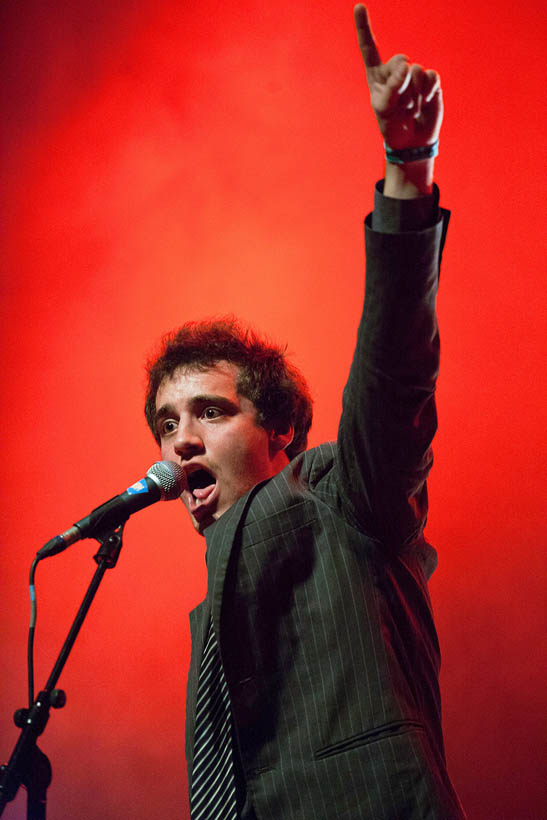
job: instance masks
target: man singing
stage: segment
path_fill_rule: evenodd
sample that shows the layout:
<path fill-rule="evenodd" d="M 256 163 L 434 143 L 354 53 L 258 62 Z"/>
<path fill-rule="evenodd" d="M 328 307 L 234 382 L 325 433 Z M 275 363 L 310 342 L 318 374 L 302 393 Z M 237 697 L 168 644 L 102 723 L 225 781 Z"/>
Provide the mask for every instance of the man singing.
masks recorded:
<path fill-rule="evenodd" d="M 312 406 L 305 381 L 279 350 L 232 320 L 189 323 L 165 337 L 159 357 L 150 364 L 145 415 L 165 458 L 181 465 L 187 482 L 181 497 L 195 527 L 206 538 L 207 598 L 191 613 L 192 651 L 187 697 L 186 743 L 192 820 L 454 820 L 465 817 L 446 772 L 438 682 L 439 650 L 427 587 L 437 556 L 423 536 L 427 507 L 426 479 L 432 462 L 431 443 L 436 427 L 434 395 L 439 356 L 435 304 L 440 260 L 449 214 L 440 209 L 432 176 L 443 112 L 440 77 L 399 55 L 382 64 L 364 6 L 357 5 L 354 17 L 373 107 L 386 149 L 385 180 L 376 187 L 374 210 L 365 223 L 367 267 L 365 303 L 336 441 L 306 451 Z"/>

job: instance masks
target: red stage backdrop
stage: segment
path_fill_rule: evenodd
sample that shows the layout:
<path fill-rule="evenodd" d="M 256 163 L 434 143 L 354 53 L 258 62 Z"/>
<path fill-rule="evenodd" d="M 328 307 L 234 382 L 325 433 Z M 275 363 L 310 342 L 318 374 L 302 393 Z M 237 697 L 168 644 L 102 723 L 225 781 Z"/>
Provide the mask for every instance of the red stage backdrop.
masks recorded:
<path fill-rule="evenodd" d="M 310 444 L 335 437 L 342 390 L 350 361 L 363 290 L 362 220 L 371 207 L 373 184 L 382 174 L 382 147 L 369 107 L 350 3 L 159 0 L 4 2 L 2 6 L 3 163 L 2 184 L 2 492 L 0 761 L 7 762 L 17 735 L 10 714 L 26 701 L 27 574 L 33 554 L 45 541 L 142 476 L 159 455 L 143 419 L 144 362 L 161 334 L 185 320 L 234 312 L 279 341 L 285 341 L 312 386 L 317 411 Z M 450 772 L 473 820 L 538 820 L 542 816 L 544 683 L 540 682 L 545 517 L 545 262 L 538 174 L 546 154 L 541 113 L 545 81 L 538 57 L 545 34 L 543 3 L 491 4 L 370 0 L 371 17 L 383 57 L 402 51 L 442 74 L 447 109 L 436 176 L 453 218 L 444 260 L 439 306 L 443 351 L 438 396 L 440 428 L 436 443 L 428 535 L 441 555 L 431 588 L 442 647 L 445 730 Z M 56 820 L 159 820 L 188 817 L 183 737 L 186 674 L 189 661 L 188 612 L 205 594 L 204 542 L 192 532 L 181 504 L 175 502 L 146 509 L 127 524 L 120 564 L 106 577 L 60 682 L 69 697 L 65 710 L 53 713 L 41 744 L 54 765 L 48 815 Z M 84 542 L 39 565 L 36 684 L 43 686 L 94 568 L 94 542 Z M 25 817 L 24 792 L 5 811 L 6 820 Z"/>

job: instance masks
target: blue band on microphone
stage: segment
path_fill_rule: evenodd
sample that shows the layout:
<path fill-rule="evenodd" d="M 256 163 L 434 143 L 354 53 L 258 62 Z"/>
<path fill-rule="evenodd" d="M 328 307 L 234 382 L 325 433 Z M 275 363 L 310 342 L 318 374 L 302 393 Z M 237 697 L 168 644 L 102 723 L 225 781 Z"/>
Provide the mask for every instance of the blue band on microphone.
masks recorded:
<path fill-rule="evenodd" d="M 144 479 L 142 479 L 129 487 L 126 491 L 129 495 L 133 495 L 147 493 L 150 491 L 148 485 Z"/>

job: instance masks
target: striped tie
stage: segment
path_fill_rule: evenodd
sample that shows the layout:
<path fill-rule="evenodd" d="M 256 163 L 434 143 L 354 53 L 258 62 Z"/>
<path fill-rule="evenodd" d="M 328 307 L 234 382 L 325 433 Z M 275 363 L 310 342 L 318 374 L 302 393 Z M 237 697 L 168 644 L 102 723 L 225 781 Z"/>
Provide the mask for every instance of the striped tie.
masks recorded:
<path fill-rule="evenodd" d="M 237 820 L 236 797 L 232 753 L 230 707 L 228 691 L 217 642 L 211 619 L 200 671 L 198 685 L 193 767 L 190 803 L 191 820 Z"/>

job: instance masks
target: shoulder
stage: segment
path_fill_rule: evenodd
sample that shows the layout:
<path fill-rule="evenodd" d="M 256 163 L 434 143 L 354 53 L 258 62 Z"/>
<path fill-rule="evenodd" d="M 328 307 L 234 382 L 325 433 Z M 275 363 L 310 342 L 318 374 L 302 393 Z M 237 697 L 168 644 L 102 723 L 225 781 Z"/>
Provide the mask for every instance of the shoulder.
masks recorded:
<path fill-rule="evenodd" d="M 278 476 L 279 480 L 299 485 L 306 489 L 313 490 L 330 475 L 335 465 L 337 448 L 336 442 L 327 442 L 305 451 L 297 455 Z"/>
<path fill-rule="evenodd" d="M 264 484 L 262 497 L 269 497 L 276 508 L 287 507 L 304 501 L 314 503 L 318 501 L 326 501 L 332 504 L 338 495 L 337 480 L 337 444 L 333 442 L 327 442 L 305 451 L 297 455 L 281 472 Z"/>

